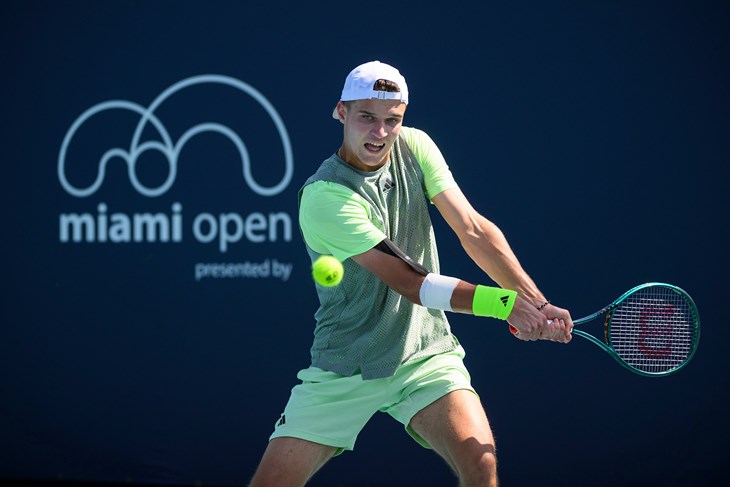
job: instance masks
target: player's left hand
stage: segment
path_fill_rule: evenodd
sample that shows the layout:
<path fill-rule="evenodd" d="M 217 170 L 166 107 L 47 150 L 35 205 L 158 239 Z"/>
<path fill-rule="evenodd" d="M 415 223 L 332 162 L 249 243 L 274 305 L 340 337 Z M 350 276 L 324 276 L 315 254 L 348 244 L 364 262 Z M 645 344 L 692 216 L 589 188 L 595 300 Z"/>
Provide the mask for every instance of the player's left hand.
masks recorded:
<path fill-rule="evenodd" d="M 528 300 L 517 294 L 513 308 L 507 320 L 513 329 L 513 333 L 516 338 L 525 341 L 533 341 L 540 340 L 547 326 L 547 321 L 544 315 Z"/>
<path fill-rule="evenodd" d="M 546 340 L 561 343 L 568 343 L 573 338 L 571 333 L 573 325 L 570 313 L 566 310 L 550 304 L 539 310 L 529 301 L 518 296 L 513 309 L 507 320 L 511 326 L 512 332 L 516 338 L 525 341 Z"/>

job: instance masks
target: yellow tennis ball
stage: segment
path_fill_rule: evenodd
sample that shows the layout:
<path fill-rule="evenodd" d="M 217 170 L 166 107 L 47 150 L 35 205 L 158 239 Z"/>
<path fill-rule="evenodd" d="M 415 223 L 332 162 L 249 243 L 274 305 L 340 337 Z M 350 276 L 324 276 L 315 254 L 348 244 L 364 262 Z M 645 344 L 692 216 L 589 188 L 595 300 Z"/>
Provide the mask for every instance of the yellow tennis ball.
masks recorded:
<path fill-rule="evenodd" d="M 342 264 L 338 259 L 330 255 L 322 255 L 312 264 L 312 275 L 314 280 L 319 284 L 326 287 L 330 287 L 338 285 L 341 281 L 343 277 L 344 271 Z"/>

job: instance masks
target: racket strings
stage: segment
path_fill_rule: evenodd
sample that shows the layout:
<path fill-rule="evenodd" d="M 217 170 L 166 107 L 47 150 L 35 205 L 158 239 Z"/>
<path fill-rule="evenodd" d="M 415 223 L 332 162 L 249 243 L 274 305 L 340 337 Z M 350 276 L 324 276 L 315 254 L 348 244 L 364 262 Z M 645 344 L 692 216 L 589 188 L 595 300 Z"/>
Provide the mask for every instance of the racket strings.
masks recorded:
<path fill-rule="evenodd" d="M 607 330 L 607 339 L 618 355 L 629 365 L 639 370 L 650 373 L 662 373 L 679 367 L 689 359 L 695 346 L 696 333 L 694 308 L 682 295 L 670 288 L 659 286 L 655 286 L 642 289 L 627 297 L 613 312 Z"/>

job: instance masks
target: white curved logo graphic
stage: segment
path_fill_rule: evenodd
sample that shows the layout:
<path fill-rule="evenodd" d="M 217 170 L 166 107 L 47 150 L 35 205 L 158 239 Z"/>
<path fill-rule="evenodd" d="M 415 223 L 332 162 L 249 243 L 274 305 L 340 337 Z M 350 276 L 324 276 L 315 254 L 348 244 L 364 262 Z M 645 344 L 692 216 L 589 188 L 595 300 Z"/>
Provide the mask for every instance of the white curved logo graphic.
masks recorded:
<path fill-rule="evenodd" d="M 221 75 L 199 75 L 179 81 L 165 90 L 146 108 L 133 102 L 124 100 L 113 100 L 102 102 L 90 108 L 78 117 L 65 135 L 58 157 L 58 175 L 60 183 L 69 194 L 78 197 L 86 197 L 95 193 L 104 181 L 107 163 L 113 158 L 120 157 L 126 162 L 130 181 L 139 194 L 149 197 L 155 197 L 165 193 L 174 184 L 177 174 L 178 157 L 184 146 L 193 137 L 204 132 L 212 132 L 224 135 L 234 144 L 241 158 L 243 177 L 248 186 L 256 193 L 262 196 L 272 196 L 281 193 L 290 182 L 293 174 L 293 158 L 289 136 L 279 115 L 267 99 L 253 87 L 237 79 Z M 205 83 L 221 84 L 236 88 L 255 99 L 266 111 L 274 123 L 281 139 L 284 153 L 285 168 L 283 178 L 273 186 L 267 187 L 258 184 L 252 175 L 249 153 L 242 139 L 227 126 L 216 123 L 201 123 L 190 128 L 174 143 L 165 127 L 154 112 L 160 105 L 172 95 L 185 88 Z M 107 150 L 100 158 L 96 180 L 90 185 L 82 189 L 71 184 L 66 177 L 66 155 L 70 144 L 78 129 L 91 117 L 101 112 L 115 109 L 134 111 L 141 116 L 136 128 L 128 151 L 118 147 Z M 147 151 L 159 151 L 167 160 L 169 172 L 165 181 L 157 187 L 148 187 L 141 183 L 137 176 L 136 165 L 138 157 Z M 148 122 L 154 127 L 162 140 L 139 141 Z"/>

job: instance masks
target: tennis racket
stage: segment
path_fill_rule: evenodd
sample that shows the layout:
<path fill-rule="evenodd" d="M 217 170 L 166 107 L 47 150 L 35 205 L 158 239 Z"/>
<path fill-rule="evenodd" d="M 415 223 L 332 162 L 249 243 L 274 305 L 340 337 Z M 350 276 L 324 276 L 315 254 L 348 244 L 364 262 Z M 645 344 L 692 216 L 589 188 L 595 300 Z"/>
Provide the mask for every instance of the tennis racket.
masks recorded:
<path fill-rule="evenodd" d="M 588 340 L 605 351 L 624 367 L 637 374 L 650 377 L 665 376 L 679 371 L 691 360 L 698 346 L 700 333 L 700 323 L 698 311 L 691 297 L 683 290 L 673 285 L 661 283 L 646 283 L 633 288 L 604 308 L 588 316 L 574 321 L 574 326 L 585 324 L 605 314 L 603 341 L 582 330 L 573 328 L 572 333 Z M 516 329 L 510 325 L 510 332 L 517 333 Z"/>

